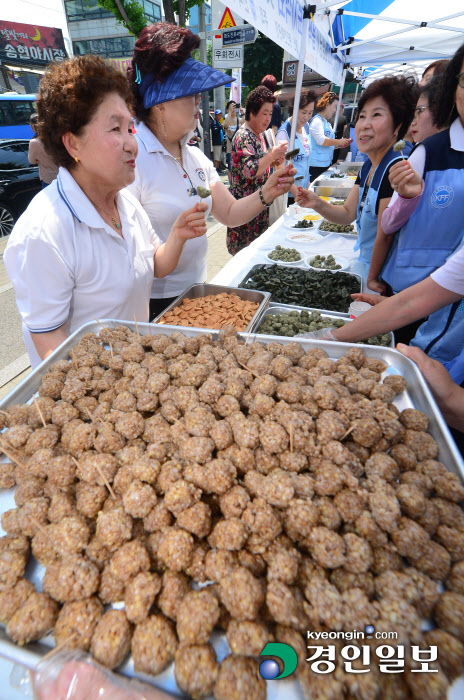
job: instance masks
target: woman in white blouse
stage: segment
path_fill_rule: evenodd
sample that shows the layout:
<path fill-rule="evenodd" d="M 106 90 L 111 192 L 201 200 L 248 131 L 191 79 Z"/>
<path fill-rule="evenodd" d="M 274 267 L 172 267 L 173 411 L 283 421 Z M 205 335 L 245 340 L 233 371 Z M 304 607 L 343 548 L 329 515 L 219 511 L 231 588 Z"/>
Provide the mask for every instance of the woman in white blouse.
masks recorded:
<path fill-rule="evenodd" d="M 100 58 L 88 54 L 51 67 L 43 77 L 37 101 L 40 135 L 47 151 L 60 166 L 57 179 L 35 197 L 14 228 L 4 254 L 4 262 L 15 291 L 18 308 L 22 318 L 24 339 L 33 368 L 43 360 L 77 328 L 94 318 L 107 318 L 148 321 L 150 288 L 153 277 L 163 277 L 174 270 L 187 240 L 206 233 L 205 205 L 197 201 L 174 221 L 171 232 L 163 246 L 141 206 L 124 188 L 134 180 L 137 144 L 132 132 L 131 93 L 126 78 Z"/>
<path fill-rule="evenodd" d="M 135 180 L 129 189 L 145 209 L 161 240 L 165 240 L 177 215 L 191 203 L 198 202 L 198 186 L 210 189 L 212 194 L 204 199 L 208 210 L 218 221 L 232 228 L 247 223 L 268 207 L 276 197 L 286 192 L 292 183 L 294 170 L 290 165 L 273 173 L 263 187 L 246 197 L 236 200 L 221 181 L 212 163 L 199 148 L 190 148 L 187 143 L 199 117 L 200 93 L 229 82 L 230 77 L 192 58 L 189 53 L 199 46 L 200 39 L 189 30 L 169 23 L 156 23 L 143 29 L 135 45 L 131 76 L 131 82 L 136 104 L 135 108 L 137 133 L 136 137 L 139 145 Z M 153 281 L 150 304 L 150 319 L 156 317 L 180 294 L 192 284 L 206 282 L 207 238 L 187 242 L 174 274 Z"/>

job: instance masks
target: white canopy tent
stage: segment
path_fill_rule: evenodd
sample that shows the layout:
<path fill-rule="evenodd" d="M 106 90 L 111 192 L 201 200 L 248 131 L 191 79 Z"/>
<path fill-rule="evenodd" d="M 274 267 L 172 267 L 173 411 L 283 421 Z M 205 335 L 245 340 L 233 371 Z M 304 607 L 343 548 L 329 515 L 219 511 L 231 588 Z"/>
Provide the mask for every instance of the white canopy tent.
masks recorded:
<path fill-rule="evenodd" d="M 304 64 L 340 85 L 341 98 L 348 68 L 355 70 L 361 79 L 365 75 L 366 84 L 387 73 L 402 71 L 419 73 L 432 61 L 450 57 L 464 41 L 464 0 L 446 0 L 446 16 L 433 0 L 350 0 L 343 2 L 336 0 L 319 0 L 311 4 L 301 0 L 228 0 L 229 7 L 299 60 L 294 102 L 298 104 L 300 98 Z M 296 125 L 293 121 L 289 149 L 293 147 Z"/>

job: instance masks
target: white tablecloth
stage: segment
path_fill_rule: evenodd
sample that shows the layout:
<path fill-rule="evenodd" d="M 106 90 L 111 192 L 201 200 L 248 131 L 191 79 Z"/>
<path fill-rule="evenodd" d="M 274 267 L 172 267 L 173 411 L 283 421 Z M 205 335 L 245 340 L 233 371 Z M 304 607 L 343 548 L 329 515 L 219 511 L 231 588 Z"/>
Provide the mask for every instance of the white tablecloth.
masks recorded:
<path fill-rule="evenodd" d="M 323 238 L 312 243 L 297 243 L 288 239 L 292 231 L 284 225 L 287 221 L 291 224 L 296 223 L 292 213 L 288 211 L 256 240 L 233 257 L 211 281 L 211 283 L 227 286 L 237 286 L 255 264 L 272 264 L 265 256 L 279 244 L 284 247 L 295 248 L 301 252 L 303 258 L 310 255 L 331 253 L 340 255 L 350 261 L 350 268 L 346 271 L 357 273 L 363 277 L 363 291 L 366 291 L 367 269 L 365 264 L 358 261 L 358 253 L 353 250 L 357 238 L 353 236 L 331 233 L 323 236 Z M 313 231 L 318 233 L 318 227 L 313 229 L 308 229 L 309 234 Z M 304 269 L 303 264 L 294 264 Z"/>

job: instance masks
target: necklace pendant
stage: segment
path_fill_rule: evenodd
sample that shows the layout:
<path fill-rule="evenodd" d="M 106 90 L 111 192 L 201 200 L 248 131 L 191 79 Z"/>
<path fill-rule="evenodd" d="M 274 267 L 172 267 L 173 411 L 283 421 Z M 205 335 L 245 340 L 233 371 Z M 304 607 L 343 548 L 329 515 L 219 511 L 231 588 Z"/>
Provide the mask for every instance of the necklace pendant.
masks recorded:
<path fill-rule="evenodd" d="M 118 229 L 122 228 L 121 227 L 121 224 L 117 222 L 115 217 L 112 217 L 112 222 L 114 226 Z"/>

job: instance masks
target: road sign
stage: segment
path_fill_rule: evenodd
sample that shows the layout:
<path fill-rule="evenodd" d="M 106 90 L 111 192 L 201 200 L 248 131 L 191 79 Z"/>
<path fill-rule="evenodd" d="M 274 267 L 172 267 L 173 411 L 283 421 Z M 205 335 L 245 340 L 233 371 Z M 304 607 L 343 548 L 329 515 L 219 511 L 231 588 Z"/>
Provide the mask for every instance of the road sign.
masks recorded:
<path fill-rule="evenodd" d="M 238 47 L 222 48 L 213 48 L 213 67 L 222 69 L 227 68 L 243 68 L 243 59 L 244 51 L 242 46 L 236 46 Z"/>
<path fill-rule="evenodd" d="M 225 28 L 234 27 L 236 26 L 236 22 L 235 22 L 231 12 L 227 6 L 226 8 L 218 28 L 221 29 Z"/>
<path fill-rule="evenodd" d="M 255 42 L 257 35 L 256 29 L 250 25 L 245 25 L 222 32 L 222 43 L 224 47 L 239 44 L 247 44 Z"/>

